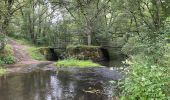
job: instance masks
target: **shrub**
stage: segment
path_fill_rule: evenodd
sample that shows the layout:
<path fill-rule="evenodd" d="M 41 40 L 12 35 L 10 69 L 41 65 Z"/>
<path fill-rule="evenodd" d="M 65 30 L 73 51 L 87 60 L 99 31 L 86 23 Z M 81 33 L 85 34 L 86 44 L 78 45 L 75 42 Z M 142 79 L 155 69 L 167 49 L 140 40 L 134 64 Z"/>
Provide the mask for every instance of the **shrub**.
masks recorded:
<path fill-rule="evenodd" d="M 167 100 L 168 98 L 169 91 L 167 90 L 169 89 L 168 86 L 170 82 L 170 78 L 168 72 L 169 72 L 169 68 L 160 66 L 158 64 L 154 64 L 150 62 L 147 57 L 143 57 L 143 59 L 141 54 L 140 57 L 138 56 L 132 58 L 132 63 L 129 67 L 128 73 L 127 76 L 123 82 L 123 89 L 122 96 L 122 100 Z"/>
<path fill-rule="evenodd" d="M 12 64 L 16 62 L 16 58 L 13 56 L 6 56 L 8 57 L 1 58 L 1 61 L 5 64 Z"/>
<path fill-rule="evenodd" d="M 16 62 L 16 57 L 15 59 L 13 49 L 11 45 L 6 45 L 4 49 L 1 51 L 0 52 L 0 65 L 5 64 L 12 64 Z"/>

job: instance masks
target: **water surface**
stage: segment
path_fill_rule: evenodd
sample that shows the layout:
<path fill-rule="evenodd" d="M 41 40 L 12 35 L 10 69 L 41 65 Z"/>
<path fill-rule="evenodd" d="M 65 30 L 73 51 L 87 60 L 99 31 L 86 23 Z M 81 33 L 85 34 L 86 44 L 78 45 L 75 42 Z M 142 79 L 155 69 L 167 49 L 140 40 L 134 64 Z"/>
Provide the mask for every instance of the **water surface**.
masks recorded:
<path fill-rule="evenodd" d="M 109 70 L 109 68 L 104 67 L 102 68 L 71 68 L 67 69 L 65 68 L 55 71 L 49 70 L 51 71 L 35 70 L 33 72 L 16 74 L 14 75 L 9 75 L 0 77 L 0 100 L 112 100 L 114 96 L 118 95 L 118 90 L 116 81 L 121 78 L 121 74 L 118 71 L 114 70 Z M 111 80 L 114 80 L 116 82 L 114 84 L 110 83 Z"/>

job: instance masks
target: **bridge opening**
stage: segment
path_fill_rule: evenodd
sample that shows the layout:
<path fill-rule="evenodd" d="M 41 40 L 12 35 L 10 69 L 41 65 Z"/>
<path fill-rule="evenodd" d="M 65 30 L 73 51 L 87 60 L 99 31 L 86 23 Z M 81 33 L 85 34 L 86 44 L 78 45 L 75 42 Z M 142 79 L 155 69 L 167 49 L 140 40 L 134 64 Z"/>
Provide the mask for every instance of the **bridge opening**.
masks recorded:
<path fill-rule="evenodd" d="M 100 48 L 101 52 L 102 50 L 103 56 L 103 60 L 105 61 L 109 61 L 110 60 L 110 56 L 108 50 L 104 48 Z"/>

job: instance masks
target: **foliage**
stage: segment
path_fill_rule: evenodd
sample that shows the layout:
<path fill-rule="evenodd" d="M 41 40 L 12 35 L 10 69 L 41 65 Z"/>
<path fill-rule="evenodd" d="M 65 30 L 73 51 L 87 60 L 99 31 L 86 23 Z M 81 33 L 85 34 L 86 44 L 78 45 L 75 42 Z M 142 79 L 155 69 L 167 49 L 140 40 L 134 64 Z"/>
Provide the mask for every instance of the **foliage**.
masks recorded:
<path fill-rule="evenodd" d="M 6 75 L 7 70 L 3 68 L 0 67 L 0 76 L 4 75 L 5 73 Z"/>
<path fill-rule="evenodd" d="M 12 64 L 16 62 L 16 57 L 15 59 L 13 49 L 11 45 L 6 45 L 6 47 L 1 51 L 0 52 L 0 65 L 5 64 Z"/>
<path fill-rule="evenodd" d="M 168 90 L 170 81 L 170 73 L 169 75 L 170 70 L 169 65 L 170 67 L 170 62 L 169 64 L 170 58 L 169 51 L 168 47 L 166 43 L 166 37 L 169 32 L 160 29 L 160 31 L 158 32 L 151 32 L 149 29 L 148 32 L 147 32 L 134 37 L 131 37 L 127 43 L 123 48 L 123 49 L 127 54 L 132 55 L 131 64 L 129 65 L 129 69 L 127 75 L 127 76 L 123 82 L 122 100 L 128 100 L 130 99 L 135 100 L 135 99 L 142 100 L 146 100 L 144 99 L 150 100 L 154 99 L 159 100 L 164 100 L 169 99 L 169 96 L 170 90 Z"/>
<path fill-rule="evenodd" d="M 168 99 L 169 91 L 169 87 L 170 80 L 169 73 L 170 69 L 169 67 L 159 66 L 158 64 L 154 64 L 150 62 L 150 60 L 146 57 L 142 57 L 144 56 L 141 55 L 133 57 L 131 61 L 132 61 L 130 66 L 129 69 L 127 78 L 123 81 L 123 85 L 122 100 L 153 100 L 151 99 L 158 100 L 164 100 Z"/>
<path fill-rule="evenodd" d="M 12 64 L 16 62 L 16 58 L 13 56 L 8 56 L 0 59 L 2 64 Z"/>
<path fill-rule="evenodd" d="M 123 46 L 122 50 L 125 54 L 130 55 L 135 55 L 142 54 L 148 56 L 149 56 L 150 60 L 155 60 L 155 61 L 159 60 L 159 58 L 163 56 L 165 52 L 165 48 L 167 43 L 165 38 L 166 38 L 167 34 L 166 36 L 167 33 L 163 32 L 160 30 L 160 32 L 152 32 L 148 30 L 148 33 L 147 30 L 144 34 L 144 32 L 140 33 L 142 35 L 138 36 L 140 35 L 136 35 L 134 36 L 129 38 L 128 42 Z"/>
<path fill-rule="evenodd" d="M 35 47 L 32 46 L 31 48 L 31 45 L 28 49 L 28 53 L 30 54 L 33 59 L 38 60 L 45 60 L 45 57 L 40 53 L 39 48 Z"/>
<path fill-rule="evenodd" d="M 100 67 L 100 65 L 89 60 L 79 60 L 71 58 L 70 59 L 60 60 L 56 63 L 56 66 L 63 67 Z"/>
<path fill-rule="evenodd" d="M 32 44 L 32 42 L 27 40 L 28 39 L 21 38 L 9 37 L 11 38 L 19 43 L 23 45 L 35 46 L 36 45 Z"/>
<path fill-rule="evenodd" d="M 146 48 L 145 45 L 140 42 L 138 37 L 136 36 L 134 37 L 129 38 L 128 42 L 123 46 L 122 51 L 124 54 L 129 55 L 134 55 L 139 53 L 143 51 L 144 48 Z"/>

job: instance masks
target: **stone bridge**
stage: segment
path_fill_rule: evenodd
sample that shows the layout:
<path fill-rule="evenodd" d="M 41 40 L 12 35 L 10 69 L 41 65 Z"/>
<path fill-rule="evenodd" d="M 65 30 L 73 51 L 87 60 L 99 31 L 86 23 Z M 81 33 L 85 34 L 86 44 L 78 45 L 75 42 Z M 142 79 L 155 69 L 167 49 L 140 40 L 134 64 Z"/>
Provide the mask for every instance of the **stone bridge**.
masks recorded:
<path fill-rule="evenodd" d="M 120 52 L 122 47 L 114 46 L 104 46 L 100 47 L 97 51 L 94 50 L 90 50 L 89 49 L 87 50 L 82 50 L 82 49 L 78 51 L 75 51 L 76 56 L 80 57 L 79 56 L 81 55 L 78 55 L 78 53 L 82 55 L 84 55 L 84 58 L 88 58 L 85 56 L 88 56 L 89 58 L 93 60 L 95 58 L 99 58 L 96 60 L 109 60 L 116 57 L 116 54 L 117 56 Z M 54 61 L 59 60 L 57 59 L 62 59 L 68 56 L 68 53 L 72 55 L 74 55 L 69 52 L 71 51 L 65 48 L 53 47 L 41 47 L 43 48 L 39 48 L 40 53 L 44 55 L 45 56 L 47 60 Z M 99 57 L 95 56 L 94 54 L 99 55 Z M 95 57 L 89 57 L 89 56 L 93 56 Z M 89 50 L 90 51 L 88 52 L 88 50 Z M 87 53 L 83 53 L 86 52 L 87 52 Z M 96 53 L 97 52 L 98 52 L 98 54 Z"/>

